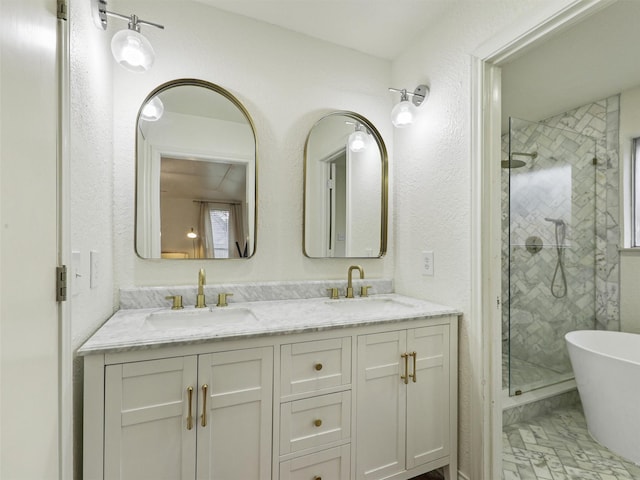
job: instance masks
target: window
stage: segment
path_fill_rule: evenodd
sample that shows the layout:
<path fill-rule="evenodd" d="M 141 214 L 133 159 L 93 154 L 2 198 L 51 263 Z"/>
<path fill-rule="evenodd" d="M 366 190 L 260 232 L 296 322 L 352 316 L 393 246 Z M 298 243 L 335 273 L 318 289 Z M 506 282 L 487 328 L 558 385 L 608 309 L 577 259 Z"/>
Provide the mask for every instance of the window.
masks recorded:
<path fill-rule="evenodd" d="M 230 215 L 228 210 L 216 209 L 209 209 L 210 216 L 215 258 L 229 258 L 229 221 Z"/>
<path fill-rule="evenodd" d="M 640 137 L 633 139 L 632 170 L 632 198 L 631 202 L 632 212 L 632 230 L 631 247 L 640 247 Z"/>

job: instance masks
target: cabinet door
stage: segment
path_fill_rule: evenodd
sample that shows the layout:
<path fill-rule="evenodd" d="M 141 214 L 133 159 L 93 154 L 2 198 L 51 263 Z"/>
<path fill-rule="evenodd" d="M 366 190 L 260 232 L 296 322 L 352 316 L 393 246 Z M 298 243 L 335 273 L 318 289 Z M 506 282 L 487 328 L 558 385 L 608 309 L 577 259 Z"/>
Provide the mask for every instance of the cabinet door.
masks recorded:
<path fill-rule="evenodd" d="M 195 390 L 197 361 L 195 357 L 179 357 L 175 358 L 107 366 L 105 374 L 105 408 L 104 479 L 139 480 L 170 480 L 195 478 L 195 421 L 192 430 L 187 430 L 188 400 L 187 387 L 192 386 Z M 196 398 L 194 391 L 193 403 L 194 415 Z"/>
<path fill-rule="evenodd" d="M 406 350 L 406 330 L 385 333 L 366 335 L 358 337 L 357 370 L 357 426 L 356 469 L 357 479 L 381 479 L 405 470 L 405 449 L 406 387 L 400 376 L 406 374 L 404 360 L 400 357 Z"/>
<path fill-rule="evenodd" d="M 203 355 L 199 356 L 198 365 L 199 388 L 198 395 L 199 405 L 197 449 L 197 478 L 216 480 L 248 480 L 269 479 L 271 474 L 273 347 L 264 347 Z"/>
<path fill-rule="evenodd" d="M 407 386 L 407 470 L 450 454 L 449 453 L 450 400 L 449 395 L 449 327 L 444 325 L 407 330 L 407 349 L 409 353 L 416 352 L 414 369 L 414 358 L 410 357 L 410 371 L 415 374 Z"/>

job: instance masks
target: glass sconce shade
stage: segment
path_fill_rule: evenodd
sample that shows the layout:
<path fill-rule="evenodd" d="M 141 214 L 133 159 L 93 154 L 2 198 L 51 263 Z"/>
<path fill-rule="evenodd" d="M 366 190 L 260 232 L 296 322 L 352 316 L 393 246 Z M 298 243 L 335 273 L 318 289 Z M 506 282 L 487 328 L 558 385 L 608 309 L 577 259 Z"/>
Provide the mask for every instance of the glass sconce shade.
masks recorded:
<path fill-rule="evenodd" d="M 164 111 L 164 106 L 162 102 L 159 97 L 155 96 L 143 106 L 140 116 L 141 119 L 152 122 L 159 120 L 162 116 Z"/>
<path fill-rule="evenodd" d="M 356 132 L 351 133 L 349 137 L 348 142 L 349 149 L 353 152 L 359 152 L 367 148 L 368 142 L 368 136 L 366 132 L 358 130 L 354 131 Z"/>
<path fill-rule="evenodd" d="M 130 29 L 126 29 L 118 32 L 114 35 L 111 44 L 112 53 L 116 61 L 125 68 L 133 72 L 144 72 L 150 69 L 154 62 L 155 54 L 150 42 L 140 33 Z"/>
<path fill-rule="evenodd" d="M 195 234 L 194 228 L 191 228 L 191 229 L 187 234 L 186 236 L 191 239 L 196 239 L 198 236 L 196 232 Z"/>
<path fill-rule="evenodd" d="M 415 114 L 415 106 L 408 100 L 403 100 L 394 106 L 391 113 L 391 120 L 393 124 L 396 128 L 403 128 L 413 123 L 413 121 Z"/>

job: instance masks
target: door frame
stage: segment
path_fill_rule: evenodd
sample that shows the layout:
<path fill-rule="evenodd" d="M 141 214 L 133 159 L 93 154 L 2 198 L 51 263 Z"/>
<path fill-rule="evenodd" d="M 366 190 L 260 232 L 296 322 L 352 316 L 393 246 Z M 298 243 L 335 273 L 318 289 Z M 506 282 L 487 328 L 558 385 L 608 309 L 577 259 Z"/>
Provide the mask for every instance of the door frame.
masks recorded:
<path fill-rule="evenodd" d="M 501 478 L 502 467 L 501 302 L 501 237 L 500 164 L 494 159 L 500 159 L 501 145 L 501 66 L 554 35 L 574 25 L 594 13 L 612 4 L 617 0 L 559 0 L 552 5 L 548 5 L 515 22 L 478 47 L 471 55 L 471 180 L 472 215 L 471 270 L 471 311 L 469 331 L 471 366 L 478 365 L 481 372 L 472 372 L 471 427 L 471 465 L 470 478 Z"/>

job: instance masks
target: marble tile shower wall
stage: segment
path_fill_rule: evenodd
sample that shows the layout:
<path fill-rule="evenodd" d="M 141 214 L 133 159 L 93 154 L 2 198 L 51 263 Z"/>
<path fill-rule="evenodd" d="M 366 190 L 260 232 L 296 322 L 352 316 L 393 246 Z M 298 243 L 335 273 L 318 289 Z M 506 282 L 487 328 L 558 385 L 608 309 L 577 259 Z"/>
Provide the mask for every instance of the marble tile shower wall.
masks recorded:
<path fill-rule="evenodd" d="M 511 356 L 563 373 L 571 370 L 562 333 L 575 329 L 595 328 L 619 330 L 618 305 L 618 124 L 619 96 L 616 95 L 548 119 L 540 123 L 522 122 L 513 134 L 514 151 L 527 152 L 538 151 L 538 156 L 533 162 L 525 157 L 516 157 L 527 162 L 527 166 L 512 170 L 511 267 Z M 564 218 L 568 222 L 564 253 L 568 292 L 564 298 L 553 298 L 550 288 L 557 261 L 555 231 L 552 223 L 545 221 L 544 217 Z M 509 238 L 509 169 L 503 171 L 503 258 L 507 259 Z M 540 252 L 531 255 L 524 245 L 529 236 L 540 236 L 544 246 Z M 503 297 L 507 302 L 509 283 L 509 264 L 503 261 Z M 503 339 L 508 335 L 509 308 L 503 308 Z M 508 157 L 508 134 L 503 139 L 503 159 Z M 561 290 L 561 279 L 556 277 L 556 287 Z M 594 148 L 598 164 L 592 164 Z"/>

